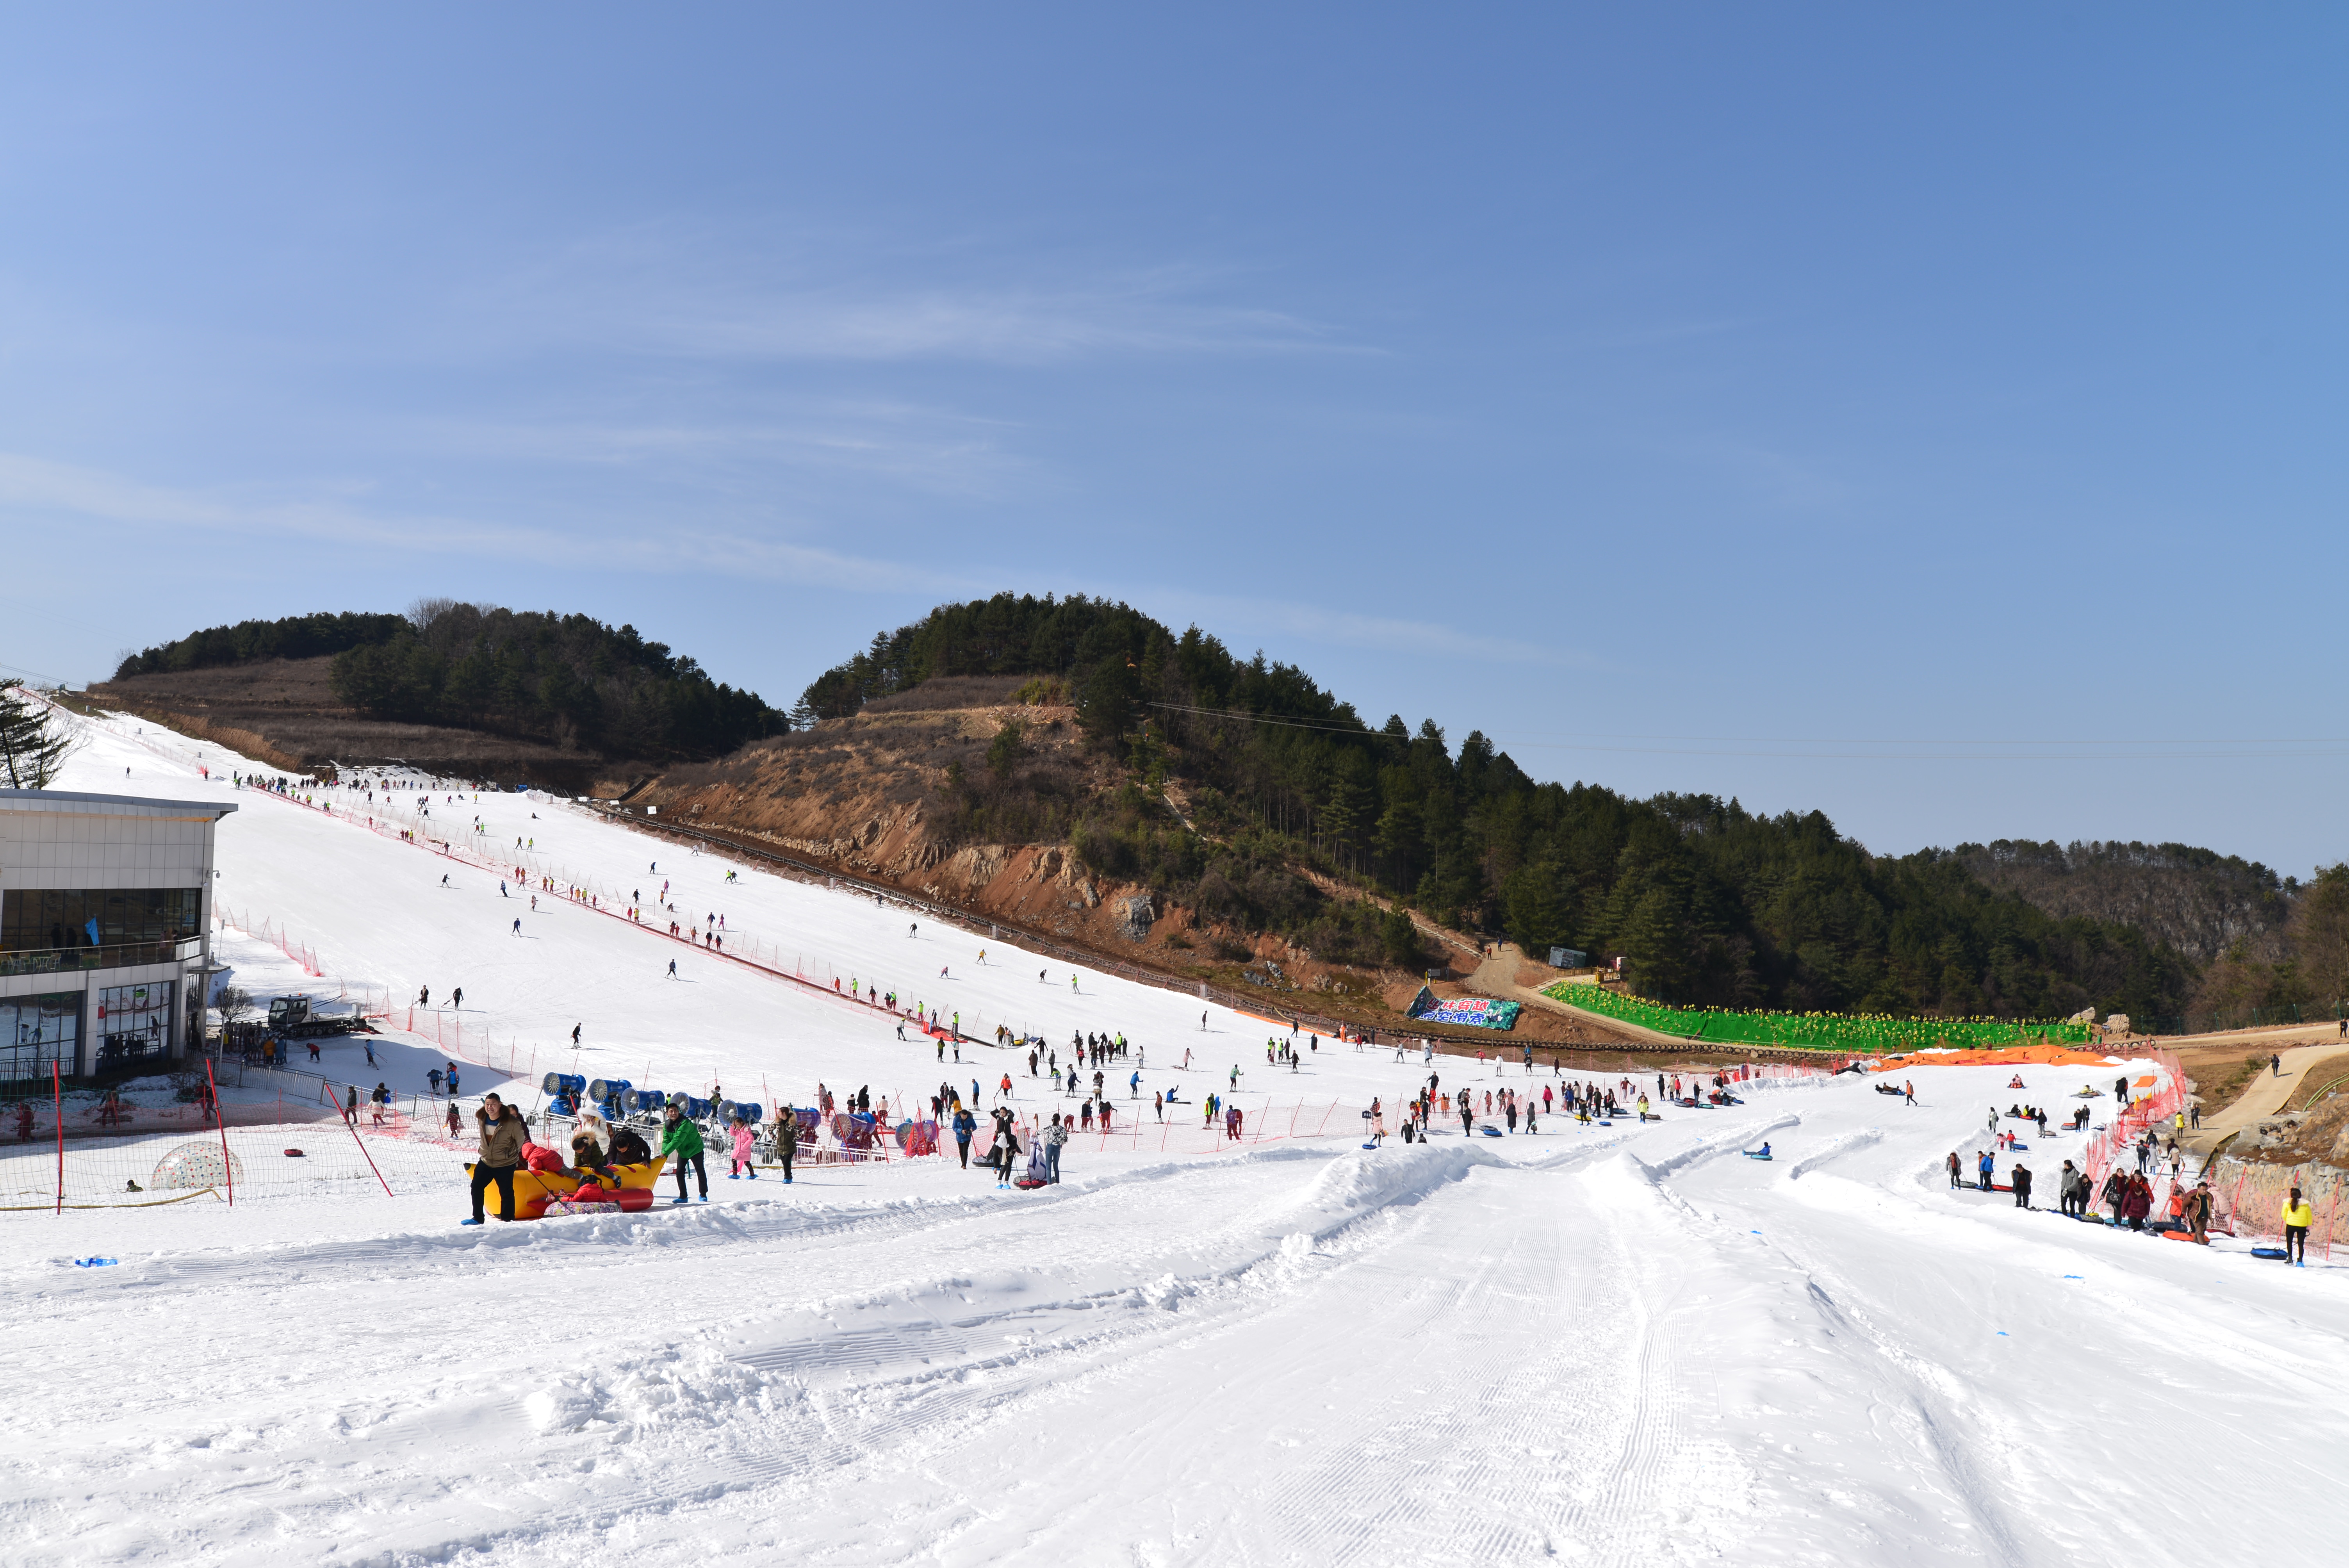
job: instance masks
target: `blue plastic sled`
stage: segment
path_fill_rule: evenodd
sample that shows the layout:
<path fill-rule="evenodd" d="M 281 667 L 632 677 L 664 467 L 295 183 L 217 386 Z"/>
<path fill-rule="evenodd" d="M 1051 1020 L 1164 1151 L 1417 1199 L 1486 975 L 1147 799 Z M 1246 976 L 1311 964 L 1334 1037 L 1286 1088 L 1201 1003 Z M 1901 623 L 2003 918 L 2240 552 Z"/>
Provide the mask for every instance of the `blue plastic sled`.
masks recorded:
<path fill-rule="evenodd" d="M 2255 1246 L 2251 1250 L 2252 1257 L 2273 1260 L 2285 1260 L 2289 1257 L 2286 1249 L 2281 1247 Z"/>

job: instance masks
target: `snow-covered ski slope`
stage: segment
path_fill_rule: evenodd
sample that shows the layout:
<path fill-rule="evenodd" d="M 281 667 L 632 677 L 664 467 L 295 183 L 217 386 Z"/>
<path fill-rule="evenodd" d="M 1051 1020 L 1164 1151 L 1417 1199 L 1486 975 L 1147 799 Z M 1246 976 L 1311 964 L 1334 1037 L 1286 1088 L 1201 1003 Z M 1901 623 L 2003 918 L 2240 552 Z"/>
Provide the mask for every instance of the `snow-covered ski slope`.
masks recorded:
<path fill-rule="evenodd" d="M 2251 1554 L 2265 1564 L 2340 1562 L 2342 1530 L 2326 1501 L 2349 1449 L 2349 1293 L 2339 1267 L 2297 1269 L 2017 1211 L 2007 1195 L 1950 1191 L 1940 1161 L 1979 1148 L 1985 1108 L 2024 1097 L 2060 1109 L 2077 1084 L 2033 1068 L 2020 1096 L 1992 1068 L 1920 1072 L 1918 1109 L 1851 1079 L 1630 1125 L 1362 1150 L 1355 1138 L 1070 1150 L 1062 1186 L 1023 1194 L 939 1161 L 812 1170 L 792 1186 L 717 1181 L 710 1205 L 460 1231 L 463 1191 L 0 1218 L 18 1432 L 0 1480 L 0 1563 L 334 1563 L 671 1562 L 1211 1563 L 2168 1563 Z M 405 990 L 462 985 L 481 1029 L 546 1044 L 584 1020 L 587 1069 L 801 1094 L 816 1080 L 926 1090 L 943 1073 L 869 1015 L 577 910 L 547 909 L 515 939 L 495 886 L 408 847 L 249 793 L 221 837 L 223 896 L 301 934 L 330 971 Z M 1263 1026 L 1158 991 L 1012 959 L 982 972 L 965 933 L 905 934 L 903 914 L 697 859 L 600 821 L 484 799 L 492 826 L 626 888 L 655 859 L 700 910 L 922 1000 L 1046 1033 L 1120 1028 L 1150 1050 L 1145 1081 L 1200 1094 L 1237 1062 L 1261 1078 Z M 1244 1104 L 1399 1099 L 1425 1069 L 1327 1048 L 1292 1079 L 1245 1086 Z M 207 788 L 157 754 L 102 735 L 77 760 L 71 788 L 171 795 Z M 1446 1087 L 1525 1084 L 1519 1074 L 1439 1057 Z M 2030 1150 L 2044 1192 L 2075 1138 Z M 1739 1158 L 1766 1136 L 1775 1163 Z"/>

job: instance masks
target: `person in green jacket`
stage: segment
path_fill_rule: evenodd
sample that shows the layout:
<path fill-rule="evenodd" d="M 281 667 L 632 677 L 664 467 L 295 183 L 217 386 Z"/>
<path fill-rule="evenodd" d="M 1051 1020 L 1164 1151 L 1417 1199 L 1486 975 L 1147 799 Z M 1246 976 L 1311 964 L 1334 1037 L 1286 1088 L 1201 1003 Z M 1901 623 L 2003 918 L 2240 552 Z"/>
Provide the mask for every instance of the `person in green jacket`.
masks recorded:
<path fill-rule="evenodd" d="M 681 1204 L 688 1201 L 687 1171 L 688 1162 L 698 1181 L 700 1200 L 706 1202 L 709 1195 L 704 1159 L 704 1149 L 698 1127 L 683 1116 L 682 1108 L 673 1103 L 666 1109 L 660 1153 L 673 1157 L 678 1193 L 672 1202 Z"/>

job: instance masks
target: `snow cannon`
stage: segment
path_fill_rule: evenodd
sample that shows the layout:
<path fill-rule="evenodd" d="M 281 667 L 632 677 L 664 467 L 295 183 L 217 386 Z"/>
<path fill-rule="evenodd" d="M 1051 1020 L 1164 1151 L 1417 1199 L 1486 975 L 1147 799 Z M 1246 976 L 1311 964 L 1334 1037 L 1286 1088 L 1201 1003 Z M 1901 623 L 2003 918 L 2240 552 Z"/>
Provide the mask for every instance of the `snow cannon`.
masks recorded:
<path fill-rule="evenodd" d="M 549 1096 L 568 1095 L 574 1096 L 587 1088 L 586 1079 L 583 1076 L 550 1071 L 542 1079 L 542 1092 Z"/>
<path fill-rule="evenodd" d="M 678 1091 L 668 1096 L 667 1104 L 679 1109 L 688 1120 L 700 1121 L 708 1117 L 711 1109 L 708 1100 L 690 1096 Z"/>
<path fill-rule="evenodd" d="M 719 1109 L 721 1119 L 731 1120 L 738 1116 L 748 1124 L 757 1126 L 763 1117 L 763 1107 L 758 1102 L 726 1100 L 719 1103 Z"/>
<path fill-rule="evenodd" d="M 590 1099 L 598 1102 L 607 1101 L 630 1090 L 633 1087 L 628 1080 L 597 1078 L 586 1085 L 586 1092 Z"/>
<path fill-rule="evenodd" d="M 657 1114 L 667 1104 L 668 1097 L 664 1091 L 653 1090 L 636 1090 L 630 1099 L 635 1111 Z"/>

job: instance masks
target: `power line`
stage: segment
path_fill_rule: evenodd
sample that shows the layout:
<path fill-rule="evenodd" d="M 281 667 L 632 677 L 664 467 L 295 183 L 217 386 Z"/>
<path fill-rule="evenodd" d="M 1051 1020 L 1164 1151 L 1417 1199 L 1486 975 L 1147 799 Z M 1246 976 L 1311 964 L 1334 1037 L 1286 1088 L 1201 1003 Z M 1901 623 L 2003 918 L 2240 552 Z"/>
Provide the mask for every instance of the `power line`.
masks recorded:
<path fill-rule="evenodd" d="M 7 670 L 18 675 L 49 682 L 57 686 L 63 686 L 67 682 L 48 673 L 33 670 L 0 661 L 0 670 Z"/>

